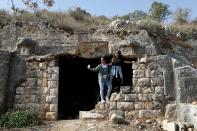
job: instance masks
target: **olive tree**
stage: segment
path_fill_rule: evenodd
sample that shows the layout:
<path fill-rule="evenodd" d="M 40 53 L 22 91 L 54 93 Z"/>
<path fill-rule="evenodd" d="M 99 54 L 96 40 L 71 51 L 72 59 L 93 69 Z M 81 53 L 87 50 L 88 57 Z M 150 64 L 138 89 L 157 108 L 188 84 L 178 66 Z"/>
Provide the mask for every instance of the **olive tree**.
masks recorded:
<path fill-rule="evenodd" d="M 161 2 L 154 1 L 151 5 L 151 7 L 149 11 L 150 15 L 151 18 L 160 22 L 162 22 L 167 19 L 168 16 L 172 14 L 171 10 L 169 10 L 169 5 L 161 3 Z"/>
<path fill-rule="evenodd" d="M 138 10 L 136 10 L 130 13 L 129 14 L 129 19 L 132 21 L 138 21 L 144 19 L 148 16 L 147 13 L 143 12 L 145 11 Z"/>

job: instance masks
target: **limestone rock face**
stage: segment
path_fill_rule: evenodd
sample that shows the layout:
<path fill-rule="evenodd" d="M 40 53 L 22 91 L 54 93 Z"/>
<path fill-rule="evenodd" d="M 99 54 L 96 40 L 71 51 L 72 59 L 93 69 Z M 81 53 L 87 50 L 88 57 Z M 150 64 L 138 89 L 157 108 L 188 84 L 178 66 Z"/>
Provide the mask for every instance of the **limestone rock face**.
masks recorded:
<path fill-rule="evenodd" d="M 182 67 L 176 68 L 175 72 L 177 79 L 177 86 L 178 86 L 177 90 L 178 94 L 177 94 L 179 99 L 177 100 L 183 103 L 191 103 L 192 101 L 197 99 L 197 87 L 196 89 L 197 81 L 197 70 L 189 66 L 186 66 Z"/>
<path fill-rule="evenodd" d="M 19 38 L 17 44 L 17 48 L 20 49 L 21 53 L 21 54 L 28 55 L 33 54 L 31 53 L 35 52 L 35 49 L 37 45 L 37 42 L 29 38 Z"/>
<path fill-rule="evenodd" d="M 108 42 L 83 42 L 79 44 L 78 50 L 78 54 L 80 57 L 89 58 L 95 58 L 107 55 L 109 55 Z M 96 52 L 98 53 L 95 53 Z"/>
<path fill-rule="evenodd" d="M 109 27 L 116 29 L 120 28 L 124 28 L 128 26 L 126 25 L 129 24 L 129 21 L 122 20 L 118 19 L 119 20 L 116 20 L 109 24 Z"/>
<path fill-rule="evenodd" d="M 116 51 L 114 50 L 120 50 L 123 56 L 129 57 L 133 57 L 142 56 L 144 54 L 145 50 L 143 46 L 140 46 L 140 43 L 139 43 L 135 41 L 128 40 L 124 40 L 119 43 L 117 44 L 110 44 L 109 52 L 112 53 Z"/>

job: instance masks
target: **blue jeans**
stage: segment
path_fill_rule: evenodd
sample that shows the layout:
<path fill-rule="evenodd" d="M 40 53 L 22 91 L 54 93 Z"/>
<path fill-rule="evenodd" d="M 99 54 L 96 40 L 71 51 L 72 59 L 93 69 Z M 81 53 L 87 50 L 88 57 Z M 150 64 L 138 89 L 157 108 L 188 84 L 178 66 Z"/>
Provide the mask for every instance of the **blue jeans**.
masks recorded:
<path fill-rule="evenodd" d="M 122 81 L 123 79 L 122 69 L 121 66 L 117 66 L 113 65 L 111 71 L 112 75 L 111 73 L 112 77 L 115 76 L 117 79 L 119 74 L 120 77 Z"/>
<path fill-rule="evenodd" d="M 106 97 L 109 98 L 111 93 L 112 88 L 112 84 L 111 80 L 105 79 L 99 79 L 98 81 L 100 88 L 100 94 L 101 100 L 104 100 L 104 89 L 105 85 L 106 85 L 108 89 Z"/>

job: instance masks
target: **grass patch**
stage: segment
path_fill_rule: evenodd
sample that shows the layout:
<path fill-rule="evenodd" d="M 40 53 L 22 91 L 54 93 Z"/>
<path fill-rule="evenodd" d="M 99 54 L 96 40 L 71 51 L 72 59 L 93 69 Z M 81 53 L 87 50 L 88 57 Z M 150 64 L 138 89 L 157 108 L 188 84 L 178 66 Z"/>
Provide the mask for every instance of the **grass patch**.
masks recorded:
<path fill-rule="evenodd" d="M 29 111 L 16 111 L 14 112 L 8 112 L 4 114 L 1 114 L 0 117 L 0 127 L 3 128 L 15 128 L 30 127 L 35 126 L 39 124 L 39 119 L 37 117 L 36 113 Z"/>
<path fill-rule="evenodd" d="M 197 39 L 197 25 L 195 24 L 190 24 L 176 25 L 172 24 L 174 25 L 170 25 L 169 28 L 170 32 L 177 35 L 177 37 L 181 40 L 185 41 L 189 39 Z"/>
<path fill-rule="evenodd" d="M 49 26 L 60 29 L 66 31 L 71 34 L 76 31 L 88 31 L 92 30 L 92 28 L 98 29 L 101 26 L 103 26 L 110 23 L 111 21 L 112 20 L 104 16 L 93 16 L 87 12 L 84 13 L 84 10 L 78 8 L 75 10 L 71 10 L 63 12 L 53 12 L 45 10 L 36 11 L 35 13 L 31 13 L 27 11 L 25 11 L 17 17 L 18 22 L 22 23 L 33 22 L 37 22 L 41 21 L 48 26 Z M 0 10 L 0 26 L 2 27 L 7 25 L 14 21 L 16 21 L 16 17 L 13 15 L 9 14 L 4 10 Z"/>

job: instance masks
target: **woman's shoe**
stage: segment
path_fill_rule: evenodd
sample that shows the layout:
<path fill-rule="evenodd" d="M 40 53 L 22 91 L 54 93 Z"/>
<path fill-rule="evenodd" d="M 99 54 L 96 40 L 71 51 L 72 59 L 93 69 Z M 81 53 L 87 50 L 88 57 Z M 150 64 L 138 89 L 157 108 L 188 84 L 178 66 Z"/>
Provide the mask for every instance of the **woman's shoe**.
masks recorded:
<path fill-rule="evenodd" d="M 105 103 L 105 100 L 101 100 L 101 103 Z"/>
<path fill-rule="evenodd" d="M 105 97 L 106 102 L 110 101 L 109 100 L 109 98 L 107 97 Z"/>

